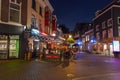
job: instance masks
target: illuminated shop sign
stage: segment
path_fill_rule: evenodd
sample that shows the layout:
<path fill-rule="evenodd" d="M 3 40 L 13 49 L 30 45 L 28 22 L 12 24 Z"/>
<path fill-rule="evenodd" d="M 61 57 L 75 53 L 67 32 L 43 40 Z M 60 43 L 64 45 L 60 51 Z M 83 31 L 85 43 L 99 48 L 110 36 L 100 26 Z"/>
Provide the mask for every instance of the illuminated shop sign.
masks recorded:
<path fill-rule="evenodd" d="M 40 36 L 40 32 L 36 29 L 32 28 L 34 29 L 31 29 L 31 35 L 34 36 Z"/>
<path fill-rule="evenodd" d="M 113 51 L 117 51 L 116 52 L 120 51 L 120 45 L 119 41 L 113 41 Z"/>

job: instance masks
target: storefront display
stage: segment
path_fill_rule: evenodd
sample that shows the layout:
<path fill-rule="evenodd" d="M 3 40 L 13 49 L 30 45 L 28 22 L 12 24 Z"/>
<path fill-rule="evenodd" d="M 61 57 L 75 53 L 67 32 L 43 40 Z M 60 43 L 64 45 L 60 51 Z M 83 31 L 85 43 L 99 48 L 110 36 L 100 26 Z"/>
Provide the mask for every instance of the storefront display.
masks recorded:
<path fill-rule="evenodd" d="M 7 46 L 7 42 L 8 44 L 7 40 L 0 40 L 0 59 L 6 59 L 7 57 L 7 50 L 8 52 Z"/>
<path fill-rule="evenodd" d="M 0 35 L 0 59 L 14 58 L 18 58 L 19 54 L 19 36 L 17 35 L 10 35 L 12 36 L 8 35 Z M 9 56 L 8 57 L 8 55 L 9 55 Z"/>
<path fill-rule="evenodd" d="M 18 58 L 19 54 L 18 56 L 19 52 L 19 36 L 10 36 L 10 40 L 9 51 L 9 58 Z"/>
<path fill-rule="evenodd" d="M 8 49 L 8 44 L 7 46 L 8 42 L 8 39 L 7 41 L 8 37 L 5 35 L 0 35 L 0 59 L 7 59 L 7 57 L 8 53 L 7 55 Z"/>

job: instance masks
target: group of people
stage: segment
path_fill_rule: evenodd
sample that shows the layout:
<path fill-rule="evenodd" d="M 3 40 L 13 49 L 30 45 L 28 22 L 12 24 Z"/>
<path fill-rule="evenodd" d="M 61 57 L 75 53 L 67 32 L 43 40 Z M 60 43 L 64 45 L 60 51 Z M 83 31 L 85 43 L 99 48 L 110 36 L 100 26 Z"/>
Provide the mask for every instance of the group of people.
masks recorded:
<path fill-rule="evenodd" d="M 74 59 L 76 55 L 76 52 L 74 50 L 70 49 L 67 49 L 63 50 L 60 54 L 60 61 L 69 61 Z"/>

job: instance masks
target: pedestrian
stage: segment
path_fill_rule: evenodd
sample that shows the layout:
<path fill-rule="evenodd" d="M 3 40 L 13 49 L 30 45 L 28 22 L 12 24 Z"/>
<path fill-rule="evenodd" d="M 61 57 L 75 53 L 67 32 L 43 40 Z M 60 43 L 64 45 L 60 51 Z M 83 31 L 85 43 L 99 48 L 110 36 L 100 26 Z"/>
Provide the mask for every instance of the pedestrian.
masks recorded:
<path fill-rule="evenodd" d="M 42 52 L 40 52 L 39 55 L 40 60 L 42 60 L 42 56 L 43 56 Z"/>
<path fill-rule="evenodd" d="M 74 57 L 74 51 L 72 50 L 70 50 L 70 61 L 73 61 Z"/>
<path fill-rule="evenodd" d="M 60 49 L 60 60 L 59 58 L 60 62 L 63 60 L 63 51 L 64 50 Z"/>
<path fill-rule="evenodd" d="M 65 61 L 69 61 L 70 55 L 70 50 L 68 48 L 64 53 L 64 57 Z"/>
<path fill-rule="evenodd" d="M 65 67 L 69 66 L 70 53 L 70 50 L 68 48 L 64 53 L 63 55 L 64 59 L 63 63 L 63 67 Z"/>

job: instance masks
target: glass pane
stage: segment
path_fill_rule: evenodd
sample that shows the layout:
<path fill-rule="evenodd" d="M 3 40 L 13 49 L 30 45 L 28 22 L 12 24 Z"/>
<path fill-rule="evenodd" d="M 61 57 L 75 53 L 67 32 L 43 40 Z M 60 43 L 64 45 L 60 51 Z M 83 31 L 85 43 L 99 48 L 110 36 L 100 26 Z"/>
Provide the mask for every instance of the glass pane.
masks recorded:
<path fill-rule="evenodd" d="M 0 59 L 7 59 L 8 54 L 7 56 L 7 53 L 8 51 L 7 42 L 8 44 L 7 40 L 0 40 Z"/>
<path fill-rule="evenodd" d="M 0 53 L 7 53 L 7 40 L 0 40 Z"/>
<path fill-rule="evenodd" d="M 11 9 L 10 10 L 10 21 L 17 22 L 19 22 L 19 11 L 18 11 Z"/>
<path fill-rule="evenodd" d="M 19 50 L 19 40 L 10 40 L 10 49 L 9 47 L 10 51 L 9 56 L 11 58 L 18 58 Z"/>
<path fill-rule="evenodd" d="M 20 6 L 13 3 L 10 3 L 10 7 L 16 9 L 16 10 L 20 10 Z"/>

